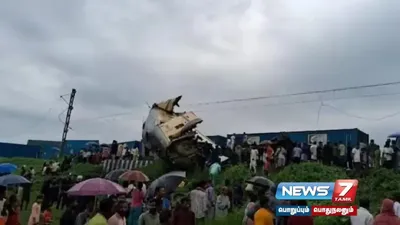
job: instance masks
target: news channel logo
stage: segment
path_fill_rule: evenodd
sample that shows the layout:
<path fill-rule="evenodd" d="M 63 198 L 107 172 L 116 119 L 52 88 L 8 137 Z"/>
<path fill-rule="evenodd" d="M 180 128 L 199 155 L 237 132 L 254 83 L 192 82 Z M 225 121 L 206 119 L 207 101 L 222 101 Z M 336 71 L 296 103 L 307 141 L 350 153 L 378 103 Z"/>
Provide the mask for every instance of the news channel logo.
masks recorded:
<path fill-rule="evenodd" d="M 276 199 L 281 200 L 331 200 L 332 202 L 343 203 L 351 203 L 355 201 L 356 194 L 358 185 L 358 180 L 338 180 L 335 182 L 283 182 L 278 185 L 276 195 Z"/>
<path fill-rule="evenodd" d="M 278 184 L 276 195 L 276 199 L 281 200 L 331 200 L 332 198 L 334 187 L 334 183 L 330 182 L 284 182 Z"/>

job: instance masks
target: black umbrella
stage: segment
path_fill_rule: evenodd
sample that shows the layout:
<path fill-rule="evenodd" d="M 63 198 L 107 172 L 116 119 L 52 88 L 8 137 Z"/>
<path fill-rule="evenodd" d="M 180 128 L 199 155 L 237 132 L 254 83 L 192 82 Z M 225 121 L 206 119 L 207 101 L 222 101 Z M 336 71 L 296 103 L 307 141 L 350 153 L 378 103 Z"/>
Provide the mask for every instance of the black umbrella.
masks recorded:
<path fill-rule="evenodd" d="M 113 181 L 117 181 L 121 175 L 127 171 L 127 169 L 116 169 L 118 170 L 114 170 L 108 173 L 105 177 L 105 179 Z"/>
<path fill-rule="evenodd" d="M 151 197 L 154 196 L 156 188 L 159 187 L 163 187 L 167 193 L 174 192 L 186 177 L 186 172 L 184 171 L 175 171 L 173 172 L 167 173 L 153 181 L 148 188 L 147 193 L 146 192 L 147 197 Z"/>
<path fill-rule="evenodd" d="M 254 176 L 245 182 L 256 186 L 267 187 L 267 188 L 271 187 L 275 187 L 275 183 L 267 178 L 266 177 L 258 176 Z"/>
<path fill-rule="evenodd" d="M 31 182 L 22 176 L 10 174 L 8 174 L 0 177 L 0 186 L 18 185 L 25 184 L 30 184 Z"/>

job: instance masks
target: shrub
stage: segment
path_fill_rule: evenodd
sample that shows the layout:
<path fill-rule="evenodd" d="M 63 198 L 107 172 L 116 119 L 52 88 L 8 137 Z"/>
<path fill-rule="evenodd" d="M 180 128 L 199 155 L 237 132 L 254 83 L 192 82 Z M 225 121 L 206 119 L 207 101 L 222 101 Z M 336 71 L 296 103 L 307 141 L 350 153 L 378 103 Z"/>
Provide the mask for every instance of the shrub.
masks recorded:
<path fill-rule="evenodd" d="M 344 169 L 342 168 L 330 166 L 326 166 L 322 164 L 316 163 L 303 163 L 299 164 L 293 164 L 286 167 L 281 171 L 270 178 L 276 183 L 283 182 L 333 182 L 338 179 L 344 179 L 348 177 Z"/>
<path fill-rule="evenodd" d="M 152 180 L 156 179 L 166 173 L 170 171 L 170 169 L 166 163 L 162 160 L 156 160 L 158 161 L 154 161 L 154 163 L 150 164 L 145 167 L 138 169 L 141 171 L 145 174 Z"/>
<path fill-rule="evenodd" d="M 77 164 L 72 167 L 68 173 L 72 173 L 76 175 L 81 175 L 85 178 L 91 177 L 89 178 L 97 177 L 101 177 L 103 174 L 103 167 L 100 165 L 95 165 L 87 163 L 83 164 Z"/>
<path fill-rule="evenodd" d="M 367 176 L 359 180 L 358 193 L 358 198 L 368 198 L 371 202 L 371 214 L 378 214 L 381 202 L 384 198 L 393 198 L 395 194 L 397 194 L 400 189 L 400 174 L 396 173 L 392 170 L 381 168 L 372 170 L 371 170 Z"/>
<path fill-rule="evenodd" d="M 226 180 L 230 180 L 232 182 L 240 181 L 244 181 L 249 178 L 251 177 L 250 171 L 249 170 L 247 166 L 243 165 L 234 165 L 236 166 L 232 166 L 224 170 L 218 178 L 217 183 L 223 184 L 222 183 L 222 179 Z"/>

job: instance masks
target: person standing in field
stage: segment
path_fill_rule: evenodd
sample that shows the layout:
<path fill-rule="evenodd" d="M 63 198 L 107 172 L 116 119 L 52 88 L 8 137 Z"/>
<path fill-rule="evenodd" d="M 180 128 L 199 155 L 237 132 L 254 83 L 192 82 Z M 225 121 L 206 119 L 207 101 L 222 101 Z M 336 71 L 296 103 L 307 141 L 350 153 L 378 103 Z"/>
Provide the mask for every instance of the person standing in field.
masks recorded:
<path fill-rule="evenodd" d="M 37 196 L 36 201 L 33 203 L 30 216 L 28 221 L 28 225 L 37 225 L 39 223 L 41 211 L 41 205 L 43 200 L 43 196 L 42 195 L 38 195 L 40 196 Z"/>
<path fill-rule="evenodd" d="M 130 212 L 128 218 L 128 225 L 137 225 L 137 221 L 143 210 L 143 203 L 145 196 L 143 190 L 142 192 L 143 184 L 144 183 L 139 182 L 136 189 L 135 187 L 131 192 L 132 199 L 131 202 Z"/>
<path fill-rule="evenodd" d="M 287 152 L 285 148 L 282 146 L 280 146 L 277 148 L 276 155 L 278 155 L 278 159 L 277 168 L 283 168 L 286 164 L 286 156 Z"/>
<path fill-rule="evenodd" d="M 354 167 L 357 172 L 360 172 L 361 168 L 361 150 L 358 144 L 352 149 L 352 153 L 353 165 Z"/>
<path fill-rule="evenodd" d="M 253 145 L 251 150 L 250 153 L 250 163 L 249 168 L 251 173 L 256 174 L 257 172 L 257 162 L 259 155 L 259 154 L 258 150 L 257 150 L 255 145 Z"/>
<path fill-rule="evenodd" d="M 183 198 L 180 202 L 180 203 L 175 210 L 173 214 L 172 223 L 172 225 L 196 225 L 196 222 L 195 215 L 190 209 L 190 200 L 187 198 Z"/>
<path fill-rule="evenodd" d="M 151 201 L 147 206 L 148 211 L 145 212 L 141 214 L 138 220 L 138 225 L 161 225 L 160 220 L 160 215 L 158 212 L 157 207 L 155 201 Z"/>
<path fill-rule="evenodd" d="M 264 196 L 260 198 L 259 204 L 260 208 L 255 212 L 254 217 L 254 225 L 274 225 L 274 215 L 268 208 L 268 199 Z"/>
<path fill-rule="evenodd" d="M 97 214 L 92 218 L 88 221 L 87 225 L 108 225 L 108 219 L 112 216 L 113 212 L 113 208 L 114 202 L 110 199 L 105 199 L 100 202 L 99 210 Z"/>
<path fill-rule="evenodd" d="M 296 163 L 300 163 L 301 160 L 302 150 L 300 146 L 300 144 L 296 144 L 296 146 L 293 150 L 293 162 Z"/>
<path fill-rule="evenodd" d="M 346 147 L 343 143 L 343 142 L 340 141 L 338 147 L 339 159 L 338 157 L 339 163 L 339 165 L 343 167 L 344 168 L 346 168 L 347 167 L 346 162 L 347 154 Z"/>
<path fill-rule="evenodd" d="M 116 206 L 116 209 L 114 215 L 109 218 L 108 221 L 108 225 L 127 225 L 126 220 L 126 219 L 128 212 L 128 205 L 126 201 L 119 201 Z"/>
<path fill-rule="evenodd" d="M 196 219 L 197 223 L 205 221 L 205 218 L 208 210 L 207 205 L 208 202 L 207 195 L 205 192 L 205 182 L 200 182 L 197 186 L 197 188 L 191 191 L 189 195 L 190 196 L 191 206 L 191 211 L 194 212 Z"/>
<path fill-rule="evenodd" d="M 218 158 L 218 161 L 213 163 L 210 167 L 209 169 L 209 173 L 210 179 L 211 179 L 213 184 L 215 184 L 218 174 L 221 172 L 221 166 L 219 162 L 220 161 Z"/>
<path fill-rule="evenodd" d="M 370 204 L 368 199 L 360 199 L 359 204 L 359 206 L 357 210 L 357 216 L 354 216 L 350 217 L 351 225 L 373 225 L 374 221 L 373 215 L 368 211 L 369 209 Z"/>
<path fill-rule="evenodd" d="M 383 167 L 384 167 L 388 169 L 392 169 L 393 167 L 393 159 L 394 151 L 392 147 L 390 145 L 390 140 L 387 140 L 383 149 L 381 153 L 381 158 L 383 162 L 382 161 Z"/>
<path fill-rule="evenodd" d="M 208 207 L 207 214 L 207 219 L 214 219 L 215 215 L 215 210 L 216 196 L 215 191 L 213 185 L 213 181 L 211 180 L 209 180 L 207 186 L 206 191 L 208 202 L 208 204 L 207 209 Z"/>
<path fill-rule="evenodd" d="M 228 196 L 227 197 L 228 189 L 227 187 L 222 187 L 220 195 L 218 195 L 216 203 L 216 213 L 215 213 L 217 218 L 222 218 L 226 217 L 231 206 L 231 203 Z"/>
<path fill-rule="evenodd" d="M 266 161 L 264 165 L 264 173 L 267 177 L 271 171 L 274 159 L 274 149 L 272 148 L 270 143 L 267 144 L 266 153 Z"/>
<path fill-rule="evenodd" d="M 311 159 L 311 161 L 316 162 L 318 161 L 318 147 L 316 142 L 314 141 L 310 147 Z"/>

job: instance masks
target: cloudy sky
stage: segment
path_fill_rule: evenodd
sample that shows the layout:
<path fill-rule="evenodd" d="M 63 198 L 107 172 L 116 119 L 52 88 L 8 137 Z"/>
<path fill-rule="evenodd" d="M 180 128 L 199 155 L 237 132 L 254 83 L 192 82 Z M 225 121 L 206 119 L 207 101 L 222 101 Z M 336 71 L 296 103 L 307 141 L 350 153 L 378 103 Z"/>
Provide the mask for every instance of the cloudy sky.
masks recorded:
<path fill-rule="evenodd" d="M 194 111 L 205 120 L 200 127 L 207 134 L 220 134 L 246 132 L 258 132 L 359 127 L 381 143 L 389 133 L 400 130 L 399 85 L 314 95 L 259 100 L 225 104 L 200 105 L 196 103 L 262 96 L 390 82 L 400 80 L 400 13 L 400 0 L 342 0 L 332 1 L 310 0 L 243 0 L 195 1 L 127 0 L 109 1 L 101 0 L 39 1 L 12 0 L 2 2 L 0 9 L 0 114 L 0 141 L 26 143 L 27 139 L 61 140 L 62 131 L 65 114 L 61 114 L 67 106 L 59 97 L 76 88 L 77 92 L 71 122 L 70 139 L 100 139 L 103 143 L 115 139 L 120 141 L 140 139 L 141 125 L 147 114 L 149 104 L 182 94 L 181 108 Z"/>

